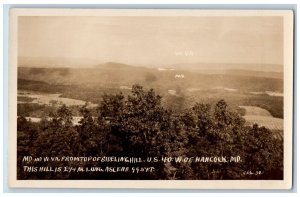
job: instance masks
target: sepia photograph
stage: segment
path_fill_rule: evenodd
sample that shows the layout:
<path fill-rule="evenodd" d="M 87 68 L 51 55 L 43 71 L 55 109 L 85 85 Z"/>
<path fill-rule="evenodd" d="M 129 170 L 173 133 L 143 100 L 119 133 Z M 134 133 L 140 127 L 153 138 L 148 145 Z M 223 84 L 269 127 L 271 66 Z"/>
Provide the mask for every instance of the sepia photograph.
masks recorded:
<path fill-rule="evenodd" d="M 49 180 L 51 187 L 78 187 L 71 181 L 93 181 L 95 187 L 101 187 L 98 183 L 117 181 L 124 183 L 124 187 L 138 187 L 143 183 L 154 183 L 145 187 L 164 187 L 162 180 L 170 187 L 191 187 L 198 188 L 239 187 L 230 181 L 241 181 L 240 187 L 259 188 L 291 188 L 292 172 L 293 46 L 293 13 L 288 10 L 273 11 L 151 10 L 104 10 L 88 10 L 12 9 L 11 13 L 10 34 L 10 164 L 11 185 L 25 187 L 34 181 L 35 185 Z M 53 180 L 68 181 L 61 184 L 54 185 Z M 111 187 L 123 187 L 121 183 Z"/>

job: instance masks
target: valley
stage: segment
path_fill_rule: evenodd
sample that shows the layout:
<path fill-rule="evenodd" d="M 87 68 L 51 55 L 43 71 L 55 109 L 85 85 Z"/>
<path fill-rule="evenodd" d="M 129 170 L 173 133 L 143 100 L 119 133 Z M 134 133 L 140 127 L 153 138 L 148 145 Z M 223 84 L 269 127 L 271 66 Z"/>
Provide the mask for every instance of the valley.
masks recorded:
<path fill-rule="evenodd" d="M 116 94 L 120 92 L 126 96 L 131 92 L 132 85 L 139 84 L 148 89 L 153 88 L 162 98 L 163 105 L 172 111 L 179 112 L 194 105 L 196 102 L 207 103 L 213 105 L 221 99 L 225 100 L 231 108 L 244 117 L 249 125 L 256 123 L 261 126 L 276 130 L 283 130 L 283 79 L 279 77 L 262 77 L 263 71 L 256 77 L 257 72 L 248 72 L 256 75 L 246 75 L 247 71 L 235 71 L 217 72 L 211 71 L 202 72 L 198 71 L 170 69 L 138 67 L 117 63 L 110 62 L 93 67 L 83 68 L 76 68 L 18 67 L 18 115 L 23 115 L 33 120 L 37 120 L 42 117 L 47 117 L 47 113 L 53 112 L 59 106 L 63 104 L 71 107 L 75 117 L 79 116 L 78 110 L 85 105 L 93 110 L 94 115 L 96 115 L 97 107 L 101 101 L 104 94 Z"/>

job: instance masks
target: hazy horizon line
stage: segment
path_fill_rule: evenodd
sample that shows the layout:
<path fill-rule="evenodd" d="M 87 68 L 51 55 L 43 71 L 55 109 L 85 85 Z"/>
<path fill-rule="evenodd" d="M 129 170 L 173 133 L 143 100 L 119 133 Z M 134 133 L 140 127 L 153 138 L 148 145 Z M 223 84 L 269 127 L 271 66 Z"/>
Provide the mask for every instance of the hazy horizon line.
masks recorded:
<path fill-rule="evenodd" d="M 252 64 L 261 65 L 282 65 L 283 67 L 283 63 L 272 63 L 252 62 L 216 62 L 218 61 L 210 62 L 199 61 L 195 62 L 181 62 L 170 64 L 162 64 L 164 63 L 158 64 L 153 64 L 137 63 L 133 63 L 123 62 L 111 60 L 102 60 L 93 58 L 83 57 L 58 57 L 36 56 L 18 56 L 17 58 L 19 61 L 19 58 L 38 59 L 38 58 L 43 59 L 63 59 L 66 61 L 83 60 L 97 62 L 93 65 L 89 65 L 92 66 L 96 66 L 102 64 L 112 63 L 121 64 L 132 66 L 147 66 L 145 67 L 154 66 L 156 67 L 161 66 L 168 66 L 184 64 L 235 64 L 254 65 Z"/>

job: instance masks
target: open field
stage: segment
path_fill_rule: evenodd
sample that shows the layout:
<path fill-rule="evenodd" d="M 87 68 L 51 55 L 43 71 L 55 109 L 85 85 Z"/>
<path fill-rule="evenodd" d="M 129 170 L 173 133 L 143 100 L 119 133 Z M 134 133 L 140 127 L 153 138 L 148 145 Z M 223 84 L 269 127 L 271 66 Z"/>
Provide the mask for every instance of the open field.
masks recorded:
<path fill-rule="evenodd" d="M 263 126 L 269 129 L 274 130 L 283 130 L 283 119 L 271 117 L 264 116 L 246 115 L 247 116 L 243 116 L 249 125 L 258 124 L 259 126 Z"/>
<path fill-rule="evenodd" d="M 33 122 L 34 123 L 38 123 L 42 121 L 42 118 L 32 117 L 25 117 L 27 121 Z M 83 117 L 81 116 L 74 116 L 73 115 L 72 120 L 73 125 L 78 125 L 80 121 Z M 47 118 L 48 121 L 51 121 L 51 118 Z"/>
<path fill-rule="evenodd" d="M 259 107 L 249 106 L 239 106 L 244 109 L 245 109 L 246 112 L 245 113 L 246 116 L 257 116 L 272 117 L 272 116 L 269 111 L 266 110 Z"/>
<path fill-rule="evenodd" d="M 240 108 L 245 109 L 245 114 L 243 117 L 247 122 L 248 125 L 258 124 L 259 126 L 263 126 L 269 129 L 274 130 L 283 130 L 283 119 L 279 118 L 275 118 L 266 110 L 259 107 L 249 106 L 240 106 Z"/>
<path fill-rule="evenodd" d="M 85 105 L 86 102 L 81 100 L 74 99 L 61 97 L 61 94 L 47 94 L 40 92 L 27 91 L 19 90 L 18 93 L 18 104 L 19 102 L 19 98 L 27 98 L 30 100 L 26 103 L 35 103 L 43 105 L 49 105 L 60 104 L 58 105 L 64 104 L 68 106 L 77 105 Z"/>

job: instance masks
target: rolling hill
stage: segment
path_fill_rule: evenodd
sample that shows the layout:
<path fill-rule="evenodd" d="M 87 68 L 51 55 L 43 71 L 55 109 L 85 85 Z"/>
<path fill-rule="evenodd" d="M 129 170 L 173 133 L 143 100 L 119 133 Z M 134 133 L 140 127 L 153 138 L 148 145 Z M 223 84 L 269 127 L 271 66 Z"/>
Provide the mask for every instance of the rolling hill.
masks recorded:
<path fill-rule="evenodd" d="M 165 70 L 154 68 L 139 67 L 130 65 L 112 62 L 102 64 L 98 64 L 92 67 L 82 68 L 65 67 L 53 68 L 44 67 L 40 68 L 32 67 L 18 67 L 18 78 L 21 79 L 45 82 L 49 84 L 64 85 L 81 85 L 103 87 L 110 87 L 131 86 L 134 84 L 140 84 L 146 87 L 169 89 L 180 88 L 184 90 L 189 88 L 208 89 L 222 87 L 232 89 L 237 89 L 243 91 L 273 91 L 282 92 L 283 88 L 283 81 L 279 73 L 239 70 L 229 70 L 214 72 L 195 72 L 187 69 L 185 70 Z M 184 77 L 182 78 L 175 78 L 176 74 Z"/>

